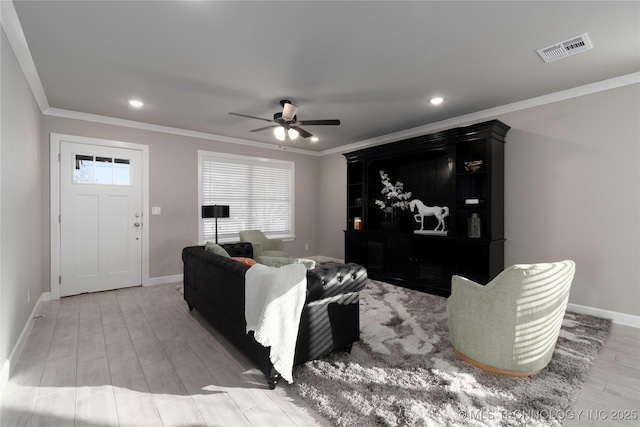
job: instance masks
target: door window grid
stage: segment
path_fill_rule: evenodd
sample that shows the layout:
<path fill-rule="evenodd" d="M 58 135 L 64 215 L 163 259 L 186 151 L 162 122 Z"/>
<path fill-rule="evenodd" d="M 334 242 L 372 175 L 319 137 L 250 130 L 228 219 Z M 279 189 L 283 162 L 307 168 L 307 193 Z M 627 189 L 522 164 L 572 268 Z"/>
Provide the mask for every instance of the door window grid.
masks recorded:
<path fill-rule="evenodd" d="M 88 184 L 115 185 L 126 186 L 130 185 L 130 160 L 117 158 L 96 156 L 83 155 L 77 154 L 75 157 L 75 167 L 74 171 L 73 182 L 77 184 Z"/>

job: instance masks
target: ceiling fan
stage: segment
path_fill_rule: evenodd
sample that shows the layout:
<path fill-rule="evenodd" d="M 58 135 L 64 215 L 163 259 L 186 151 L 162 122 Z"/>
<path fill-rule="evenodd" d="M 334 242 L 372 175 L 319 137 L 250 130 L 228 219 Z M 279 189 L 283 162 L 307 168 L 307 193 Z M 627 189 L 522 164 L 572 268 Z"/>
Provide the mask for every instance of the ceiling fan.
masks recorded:
<path fill-rule="evenodd" d="M 283 108 L 282 112 L 275 113 L 273 119 L 268 119 L 232 112 L 228 114 L 265 121 L 275 124 L 251 130 L 250 132 L 258 132 L 269 129 L 274 129 L 274 134 L 279 141 L 284 141 L 287 135 L 292 141 L 300 135 L 304 138 L 312 137 L 313 135 L 299 126 L 334 125 L 340 125 L 340 120 L 310 120 L 298 121 L 296 115 L 299 107 L 293 104 L 288 100 L 281 100 L 280 104 Z"/>

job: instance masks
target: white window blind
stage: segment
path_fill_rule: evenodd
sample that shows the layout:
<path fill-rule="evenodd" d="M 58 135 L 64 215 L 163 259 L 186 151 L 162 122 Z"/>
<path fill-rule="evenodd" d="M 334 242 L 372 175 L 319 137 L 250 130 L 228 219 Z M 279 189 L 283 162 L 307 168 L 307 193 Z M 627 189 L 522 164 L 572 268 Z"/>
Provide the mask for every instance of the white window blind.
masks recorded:
<path fill-rule="evenodd" d="M 285 238 L 294 236 L 294 211 L 293 207 L 294 181 L 294 162 L 271 160 L 209 152 L 199 152 L 201 178 L 200 187 L 201 205 L 229 205 L 229 218 L 218 219 L 218 242 L 239 241 L 239 231 L 256 229 L 262 231 L 269 237 Z M 215 218 L 200 218 L 200 241 L 215 240 Z M 200 217 L 200 206 L 198 206 L 198 214 Z"/>

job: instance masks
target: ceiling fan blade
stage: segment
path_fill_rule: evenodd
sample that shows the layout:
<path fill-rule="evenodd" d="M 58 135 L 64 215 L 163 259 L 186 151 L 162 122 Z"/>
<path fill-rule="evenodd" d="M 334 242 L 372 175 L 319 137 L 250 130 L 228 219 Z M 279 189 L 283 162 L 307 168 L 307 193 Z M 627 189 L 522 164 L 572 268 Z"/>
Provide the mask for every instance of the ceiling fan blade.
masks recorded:
<path fill-rule="evenodd" d="M 262 118 L 248 115 L 237 113 L 229 112 L 228 114 L 242 117 L 256 119 L 265 121 L 269 122 L 273 122 L 273 120 L 267 119 Z"/>
<path fill-rule="evenodd" d="M 299 121 L 295 123 L 298 125 L 303 125 L 307 126 L 312 125 L 340 125 L 340 120 L 302 120 L 304 121 Z"/>
<path fill-rule="evenodd" d="M 299 107 L 293 104 L 289 103 L 285 103 L 283 106 L 282 118 L 289 121 L 292 120 L 295 116 L 297 112 Z"/>
<path fill-rule="evenodd" d="M 292 129 L 294 129 L 300 133 L 298 134 L 304 138 L 307 138 L 312 136 L 312 134 L 305 130 L 299 127 L 292 125 L 289 127 Z"/>
<path fill-rule="evenodd" d="M 258 132 L 277 127 L 281 126 L 277 124 L 275 125 L 273 125 L 260 128 L 252 130 L 249 131 L 251 132 Z"/>

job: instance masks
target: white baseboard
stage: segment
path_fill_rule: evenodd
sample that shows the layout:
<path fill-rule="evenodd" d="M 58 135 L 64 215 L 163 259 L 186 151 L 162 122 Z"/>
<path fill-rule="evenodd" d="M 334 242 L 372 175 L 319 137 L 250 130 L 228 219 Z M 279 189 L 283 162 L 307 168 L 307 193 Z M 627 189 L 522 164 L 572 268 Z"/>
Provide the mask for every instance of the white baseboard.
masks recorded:
<path fill-rule="evenodd" d="M 49 291 L 41 294 L 16 343 L 10 354 L 8 359 L 4 361 L 0 375 L 0 396 L 1 396 L 13 370 L 25 346 L 30 333 L 34 324 L 34 318 L 38 312 L 43 302 L 51 300 Z"/>
<path fill-rule="evenodd" d="M 143 283 L 143 286 L 149 286 L 166 284 L 179 282 L 183 282 L 183 274 L 177 274 L 179 275 L 165 276 L 157 277 L 153 278 L 149 278 L 148 280 Z"/>
<path fill-rule="evenodd" d="M 640 328 L 640 316 L 631 315 L 592 307 L 569 303 L 566 310 L 581 314 L 585 314 L 603 318 L 611 319 L 615 323 L 636 328 Z"/>

